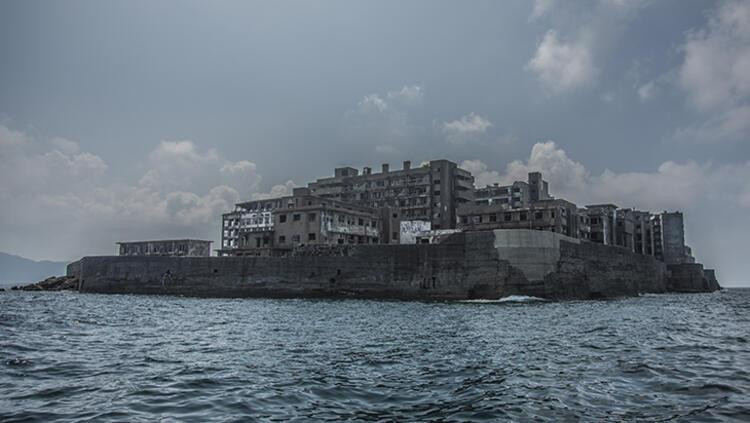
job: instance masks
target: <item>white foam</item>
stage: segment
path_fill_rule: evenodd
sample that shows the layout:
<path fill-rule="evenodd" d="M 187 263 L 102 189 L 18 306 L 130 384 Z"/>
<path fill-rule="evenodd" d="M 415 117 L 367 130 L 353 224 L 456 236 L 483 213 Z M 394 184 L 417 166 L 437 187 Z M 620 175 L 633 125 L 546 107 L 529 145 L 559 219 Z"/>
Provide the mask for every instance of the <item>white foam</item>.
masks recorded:
<path fill-rule="evenodd" d="M 510 302 L 514 303 L 516 302 L 520 303 L 527 302 L 542 302 L 547 300 L 538 297 L 519 295 L 509 295 L 511 296 L 504 297 L 497 299 L 483 299 L 463 300 L 459 302 L 472 303 L 506 303 Z"/>

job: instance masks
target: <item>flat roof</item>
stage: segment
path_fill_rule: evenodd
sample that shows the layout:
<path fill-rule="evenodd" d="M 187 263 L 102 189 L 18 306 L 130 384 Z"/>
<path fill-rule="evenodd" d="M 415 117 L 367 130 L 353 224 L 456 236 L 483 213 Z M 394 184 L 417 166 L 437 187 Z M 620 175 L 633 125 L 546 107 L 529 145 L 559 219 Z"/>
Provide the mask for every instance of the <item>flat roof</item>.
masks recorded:
<path fill-rule="evenodd" d="M 156 240 L 152 240 L 130 241 L 119 241 L 115 244 L 130 244 L 134 243 L 165 242 L 183 242 L 188 241 L 208 243 L 212 243 L 213 241 L 206 240 L 192 239 L 187 238 L 185 239 L 176 239 Z"/>

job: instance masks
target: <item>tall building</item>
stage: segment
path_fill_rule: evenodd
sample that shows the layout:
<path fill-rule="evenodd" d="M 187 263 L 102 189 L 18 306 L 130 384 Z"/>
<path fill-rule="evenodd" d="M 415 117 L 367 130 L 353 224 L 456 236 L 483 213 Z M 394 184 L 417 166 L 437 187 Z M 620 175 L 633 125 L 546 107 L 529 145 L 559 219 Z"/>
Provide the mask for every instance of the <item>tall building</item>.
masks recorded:
<path fill-rule="evenodd" d="M 680 212 L 667 212 L 663 212 L 652 216 L 651 220 L 653 235 L 653 250 L 656 257 L 668 264 L 679 264 L 688 262 L 684 233 L 683 214 Z"/>
<path fill-rule="evenodd" d="M 365 206 L 387 211 L 383 222 L 384 226 L 393 228 L 390 232 L 397 233 L 400 221 L 429 221 L 431 229 L 448 229 L 456 227 L 456 206 L 472 201 L 474 179 L 470 172 L 459 168 L 456 163 L 446 160 L 434 160 L 412 169 L 410 161 L 404 161 L 402 170 L 390 170 L 389 164 L 383 164 L 381 173 L 373 173 L 371 168 L 365 167 L 361 174 L 356 168 L 346 167 L 335 169 L 333 177 L 319 179 L 307 185 L 312 195 Z M 397 241 L 392 235 L 383 239 L 384 243 Z"/>

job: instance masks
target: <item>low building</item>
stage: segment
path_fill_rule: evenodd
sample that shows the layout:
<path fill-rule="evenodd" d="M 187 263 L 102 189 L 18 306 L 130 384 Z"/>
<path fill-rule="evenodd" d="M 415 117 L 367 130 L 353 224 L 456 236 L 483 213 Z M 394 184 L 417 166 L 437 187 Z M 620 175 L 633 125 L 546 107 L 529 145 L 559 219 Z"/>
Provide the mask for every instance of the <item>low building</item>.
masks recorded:
<path fill-rule="evenodd" d="M 210 256 L 211 246 L 212 241 L 189 239 L 179 239 L 177 240 L 157 240 L 145 241 L 117 242 L 118 248 L 118 254 L 121 256 L 165 256 L 206 257 Z"/>
<path fill-rule="evenodd" d="M 550 231 L 576 238 L 587 237 L 587 235 L 581 233 L 581 221 L 578 214 L 578 209 L 575 204 L 561 199 L 547 199 L 531 202 L 528 207 L 509 209 L 503 204 L 499 203 L 487 204 L 467 204 L 460 206 L 458 210 L 459 218 L 458 228 L 466 230 L 521 229 L 529 229 Z"/>
<path fill-rule="evenodd" d="M 274 246 L 278 248 L 291 248 L 302 245 L 378 244 L 381 240 L 380 219 L 375 209 L 311 195 L 308 189 L 295 190 L 295 195 L 282 203 L 282 207 L 273 210 L 274 234 Z"/>
<path fill-rule="evenodd" d="M 223 215 L 223 227 L 222 248 L 217 252 L 221 256 L 248 255 L 268 256 L 273 255 L 284 255 L 286 250 L 305 245 L 378 244 L 383 237 L 380 213 L 374 209 L 367 207 L 312 195 L 308 188 L 295 188 L 292 195 L 279 198 L 238 203 L 235 211 Z"/>

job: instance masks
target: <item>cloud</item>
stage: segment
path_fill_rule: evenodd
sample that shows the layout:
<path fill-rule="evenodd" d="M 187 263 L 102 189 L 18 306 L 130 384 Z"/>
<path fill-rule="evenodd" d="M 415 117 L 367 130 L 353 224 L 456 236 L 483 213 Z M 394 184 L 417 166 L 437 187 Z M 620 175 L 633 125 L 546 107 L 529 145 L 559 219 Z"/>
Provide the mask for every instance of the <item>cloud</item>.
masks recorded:
<path fill-rule="evenodd" d="M 540 80 L 546 87 L 554 92 L 562 92 L 588 84 L 596 77 L 598 70 L 594 65 L 591 51 L 585 43 L 579 42 L 563 42 L 559 40 L 557 32 L 550 29 L 538 45 L 534 57 L 527 63 L 527 69 L 535 72 Z"/>
<path fill-rule="evenodd" d="M 399 89 L 388 91 L 384 94 L 375 93 L 366 95 L 358 102 L 355 108 L 348 110 L 345 114 L 345 136 L 353 142 L 363 143 L 374 147 L 378 153 L 387 152 L 388 148 L 396 149 L 395 145 L 400 145 L 411 142 L 426 130 L 423 126 L 413 121 L 412 112 L 418 108 L 423 103 L 423 89 L 417 85 L 406 85 Z"/>
<path fill-rule="evenodd" d="M 531 14 L 528 20 L 532 21 L 540 18 L 546 15 L 551 12 L 551 11 L 554 6 L 554 0 L 535 0 Z"/>
<path fill-rule="evenodd" d="M 140 183 L 159 191 L 183 191 L 192 190 L 207 191 L 211 188 L 222 184 L 234 187 L 244 196 L 248 196 L 256 190 L 261 179 L 255 164 L 246 160 L 234 162 L 225 159 L 214 149 L 199 151 L 193 141 L 187 140 L 173 141 L 163 140 L 148 156 L 150 170 L 145 174 Z"/>
<path fill-rule="evenodd" d="M 602 58 L 611 54 L 629 24 L 646 4 L 648 0 L 586 0 L 574 2 L 556 2 L 537 0 L 534 5 L 529 21 L 549 21 L 551 26 L 537 45 L 533 56 L 525 65 L 526 70 L 534 73 L 543 87 L 551 93 L 560 94 L 595 84 L 603 72 L 601 67 L 608 65 Z"/>
<path fill-rule="evenodd" d="M 678 84 L 687 96 L 689 105 L 705 119 L 701 122 L 684 128 L 679 128 L 676 133 L 678 139 L 685 139 L 697 142 L 714 142 L 747 140 L 750 133 L 750 125 L 747 121 L 748 111 L 750 104 L 750 2 L 729 1 L 720 4 L 710 17 L 705 28 L 689 33 L 681 50 L 684 54 L 683 61 L 678 70 Z"/>
<path fill-rule="evenodd" d="M 377 145 L 375 148 L 375 152 L 379 154 L 390 155 L 394 155 L 401 154 L 399 150 L 393 146 L 389 145 Z"/>
<path fill-rule="evenodd" d="M 489 170 L 487 165 L 479 160 L 465 160 L 460 163 L 459 167 L 468 171 L 471 172 L 475 179 L 475 187 L 483 187 L 501 182 L 502 179 L 499 172 Z"/>
<path fill-rule="evenodd" d="M 287 196 L 292 195 L 294 188 L 299 186 L 291 180 L 287 180 L 284 184 L 278 184 L 273 186 L 269 192 L 263 193 L 255 193 L 251 196 L 253 200 L 262 200 Z"/>
<path fill-rule="evenodd" d="M 108 166 L 104 159 L 89 152 L 82 152 L 75 141 L 56 138 L 47 141 L 36 139 L 25 133 L 0 125 L 0 208 L 0 251 L 9 251 L 34 258 L 57 259 L 72 259 L 85 254 L 107 254 L 113 251 L 115 241 L 129 239 L 147 239 L 179 237 L 219 238 L 219 214 L 232 209 L 237 201 L 251 198 L 261 178 L 254 163 L 245 160 L 231 161 L 224 158 L 215 150 L 200 151 L 192 140 L 163 141 L 156 145 L 144 161 L 149 167 L 136 183 L 128 184 L 107 182 Z M 279 187 L 273 187 L 272 193 L 283 192 Z"/>
<path fill-rule="evenodd" d="M 485 118 L 472 112 L 463 116 L 459 119 L 442 123 L 442 131 L 448 141 L 455 144 L 462 144 L 475 139 L 479 135 L 485 133 L 493 124 Z"/>
<path fill-rule="evenodd" d="M 650 82 L 644 84 L 637 88 L 637 92 L 640 102 L 646 102 L 652 98 L 655 94 L 656 90 L 656 86 L 654 82 L 650 80 Z"/>

